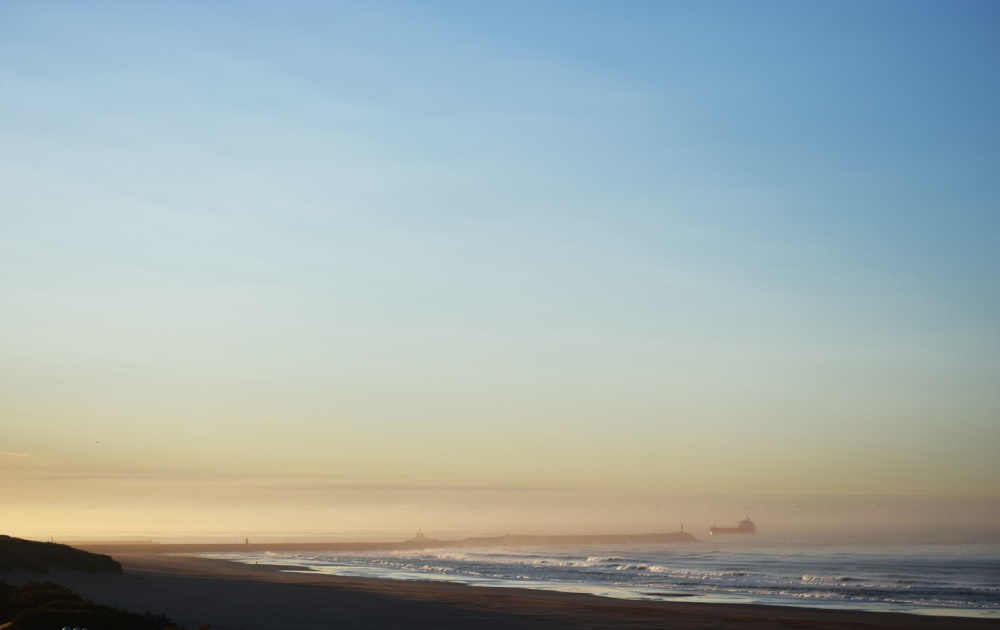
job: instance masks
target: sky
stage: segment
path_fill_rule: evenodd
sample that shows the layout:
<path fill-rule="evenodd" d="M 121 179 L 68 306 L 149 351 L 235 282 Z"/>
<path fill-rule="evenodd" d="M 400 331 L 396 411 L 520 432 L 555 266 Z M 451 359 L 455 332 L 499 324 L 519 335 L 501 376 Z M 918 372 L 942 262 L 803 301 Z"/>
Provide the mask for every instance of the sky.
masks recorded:
<path fill-rule="evenodd" d="M 0 530 L 24 536 L 270 530 L 650 528 L 674 530 L 675 521 L 735 521 L 749 511 L 777 523 L 873 520 L 1000 523 L 1000 10 L 995 2 L 400 2 L 10 2 L 0 5 Z"/>

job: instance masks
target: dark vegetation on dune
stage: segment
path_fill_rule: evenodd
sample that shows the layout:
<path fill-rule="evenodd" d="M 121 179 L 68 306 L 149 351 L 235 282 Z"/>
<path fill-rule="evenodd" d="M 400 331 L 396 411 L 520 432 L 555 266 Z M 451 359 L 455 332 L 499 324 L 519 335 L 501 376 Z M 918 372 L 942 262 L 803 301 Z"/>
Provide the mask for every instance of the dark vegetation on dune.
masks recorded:
<path fill-rule="evenodd" d="M 39 542 L 20 539 L 0 534 L 0 570 L 23 569 L 40 573 L 48 573 L 49 567 L 58 567 L 92 573 L 106 571 L 122 573 L 122 565 L 109 556 L 82 551 L 63 544 Z"/>
<path fill-rule="evenodd" d="M 85 600 L 72 590 L 58 584 L 33 582 L 14 587 L 0 580 L 0 624 L 6 624 L 6 630 L 50 630 L 67 627 L 78 628 L 91 628 L 103 630 L 184 630 L 174 625 L 165 615 L 138 614 Z M 211 630 L 206 625 L 200 630 Z"/>
<path fill-rule="evenodd" d="M 0 626 L 5 630 L 57 630 L 64 627 L 100 630 L 181 630 L 167 617 L 150 613 L 138 614 L 89 601 L 63 585 L 52 583 L 32 582 L 16 586 L 0 581 Z M 31 541 L 0 535 L 0 570 L 21 569 L 46 574 L 51 566 L 91 573 L 106 571 L 122 573 L 121 565 L 109 556 L 82 551 L 66 545 Z M 200 630 L 211 630 L 206 625 Z"/>

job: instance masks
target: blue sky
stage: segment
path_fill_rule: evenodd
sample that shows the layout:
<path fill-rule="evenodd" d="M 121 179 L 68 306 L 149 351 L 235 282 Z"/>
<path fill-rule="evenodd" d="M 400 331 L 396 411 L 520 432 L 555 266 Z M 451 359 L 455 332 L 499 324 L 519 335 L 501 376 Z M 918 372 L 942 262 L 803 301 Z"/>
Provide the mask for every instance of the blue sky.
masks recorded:
<path fill-rule="evenodd" d="M 993 453 L 1000 437 L 1000 223 L 999 10 L 992 2 L 682 3 L 677 2 L 413 3 L 5 3 L 0 10 L 0 449 L 19 470 L 103 471 L 115 475 L 212 473 L 426 484 L 735 492 L 865 492 L 1000 495 L 1000 468 Z M 40 485 L 38 495 L 64 496 L 57 487 Z"/>

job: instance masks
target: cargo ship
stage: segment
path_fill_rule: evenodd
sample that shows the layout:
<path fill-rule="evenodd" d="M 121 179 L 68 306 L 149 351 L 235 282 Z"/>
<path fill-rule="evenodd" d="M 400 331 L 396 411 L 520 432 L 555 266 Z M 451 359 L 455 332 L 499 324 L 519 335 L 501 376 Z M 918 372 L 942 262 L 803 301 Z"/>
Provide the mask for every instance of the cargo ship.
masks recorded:
<path fill-rule="evenodd" d="M 733 534 L 754 534 L 756 530 L 754 522 L 748 516 L 739 522 L 736 527 L 720 527 L 712 526 L 710 529 L 710 535 Z"/>

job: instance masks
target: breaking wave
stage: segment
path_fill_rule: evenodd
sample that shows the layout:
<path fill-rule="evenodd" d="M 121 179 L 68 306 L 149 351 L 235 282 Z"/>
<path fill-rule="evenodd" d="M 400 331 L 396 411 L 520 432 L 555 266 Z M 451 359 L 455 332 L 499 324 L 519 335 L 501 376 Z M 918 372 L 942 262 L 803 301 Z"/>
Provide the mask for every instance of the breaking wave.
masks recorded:
<path fill-rule="evenodd" d="M 214 554 L 233 560 L 274 564 L 339 575 L 387 579 L 444 580 L 474 585 L 511 586 L 593 593 L 628 598 L 724 597 L 730 600 L 789 605 L 816 605 L 907 612 L 989 611 L 996 619 L 1000 612 L 1000 546 L 980 546 L 976 549 L 888 549 L 765 549 L 721 550 L 687 546 L 637 544 L 597 553 L 586 547 L 484 549 L 290 554 Z"/>

